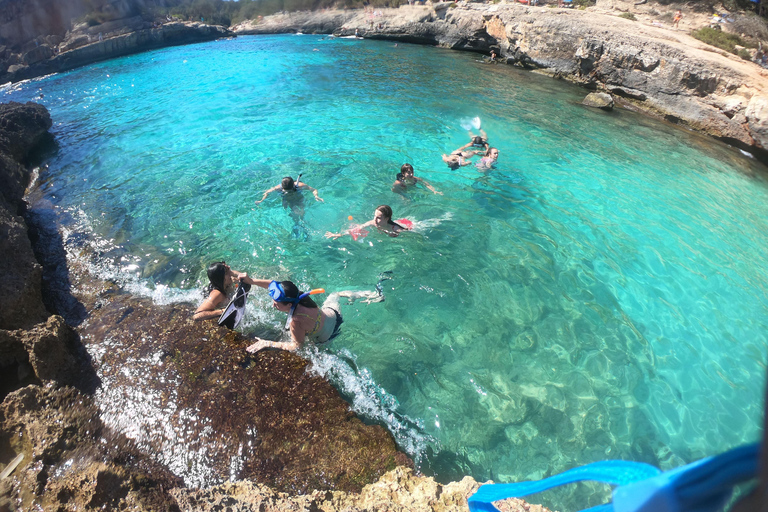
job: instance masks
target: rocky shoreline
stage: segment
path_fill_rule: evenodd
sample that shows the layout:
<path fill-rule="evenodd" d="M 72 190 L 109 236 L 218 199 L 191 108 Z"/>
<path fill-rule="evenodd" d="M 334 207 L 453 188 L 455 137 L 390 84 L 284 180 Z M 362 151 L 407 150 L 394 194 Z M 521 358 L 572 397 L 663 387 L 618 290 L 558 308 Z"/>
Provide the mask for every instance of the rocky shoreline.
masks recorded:
<path fill-rule="evenodd" d="M 494 49 L 503 62 L 575 82 L 590 90 L 605 91 L 622 100 L 624 105 L 706 134 L 750 152 L 768 164 L 768 73 L 756 64 L 707 45 L 685 34 L 660 27 L 644 25 L 599 11 L 601 2 L 596 9 L 576 10 L 548 7 L 532 7 L 516 4 L 477 4 L 460 2 L 459 5 L 446 3 L 377 10 L 375 18 L 362 11 L 336 11 L 291 13 L 272 16 L 230 27 L 236 34 L 313 33 L 346 36 L 358 32 L 362 37 L 432 45 L 487 54 Z"/>
<path fill-rule="evenodd" d="M 0 309 L 0 365 L 3 377 L 0 410 L 0 469 L 10 472 L 0 483 L 0 511 L 109 509 L 139 511 L 276 510 L 467 510 L 466 499 L 481 485 L 469 477 L 447 486 L 414 474 L 408 457 L 397 449 L 391 434 L 379 425 L 364 425 L 328 382 L 307 372 L 307 361 L 289 352 L 269 352 L 246 358 L 243 349 L 249 340 L 210 322 L 193 322 L 189 305 L 160 306 L 126 294 L 113 283 L 91 276 L 83 263 L 91 256 L 85 247 L 64 247 L 65 237 L 56 229 L 54 217 L 27 207 L 23 195 L 33 175 L 28 165 L 49 150 L 51 118 L 44 107 L 34 104 L 0 104 L 0 177 L 7 185 L 0 196 L 0 247 L 7 259 L 0 269 L 0 285 L 5 308 Z M 211 487 L 191 488 L 157 454 L 174 448 L 118 433 L 120 409 L 129 407 L 115 399 L 116 410 L 105 410 L 95 393 L 118 389 L 120 394 L 132 391 L 125 384 L 125 360 L 138 357 L 155 365 L 142 369 L 139 392 L 146 396 L 166 394 L 165 403 L 178 403 L 177 412 L 167 412 L 158 420 L 183 433 L 171 440 L 181 446 L 199 444 L 207 465 L 228 481 L 234 469 L 241 480 Z M 501 506 L 504 511 L 547 511 L 519 500 L 508 500 Z M 185 409 L 202 419 L 199 431 L 180 421 Z M 144 429 L 142 411 L 127 410 L 129 424 Z M 156 387 L 157 381 L 174 381 L 174 386 Z M 196 461 L 182 458 L 182 463 L 194 465 Z M 54 308 L 67 318 L 49 312 Z"/>
<path fill-rule="evenodd" d="M 768 165 L 768 72 L 756 64 L 706 44 L 660 23 L 642 24 L 617 15 L 639 9 L 626 0 L 599 0 L 596 6 L 583 10 L 514 4 L 440 3 L 372 11 L 342 10 L 284 13 L 244 22 L 229 28 L 193 22 L 150 24 L 138 17 L 89 27 L 80 24 L 63 37 L 41 36 L 26 52 L 16 53 L 0 47 L 0 84 L 72 69 L 89 63 L 166 46 L 201 42 L 235 35 L 293 33 L 352 35 L 357 31 L 361 37 L 429 45 L 488 54 L 492 48 L 504 63 L 530 69 L 613 95 L 621 105 L 714 137 L 751 153 Z"/>

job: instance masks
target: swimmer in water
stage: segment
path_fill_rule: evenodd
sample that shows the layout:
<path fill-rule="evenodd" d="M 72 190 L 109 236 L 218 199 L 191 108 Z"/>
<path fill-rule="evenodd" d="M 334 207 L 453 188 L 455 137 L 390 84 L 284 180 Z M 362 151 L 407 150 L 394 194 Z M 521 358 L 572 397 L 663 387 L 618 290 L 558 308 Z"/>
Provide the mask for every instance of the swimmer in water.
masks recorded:
<path fill-rule="evenodd" d="M 404 193 L 408 187 L 414 187 L 418 184 L 422 184 L 435 194 L 443 195 L 438 191 L 425 180 L 421 178 L 416 178 L 414 175 L 414 170 L 412 164 L 406 163 L 401 166 L 400 173 L 397 174 L 396 179 L 392 187 L 392 191 L 399 194 L 404 195 Z"/>
<path fill-rule="evenodd" d="M 314 290 L 304 293 L 300 292 L 296 285 L 291 281 L 249 280 L 255 285 L 268 290 L 275 309 L 288 314 L 286 329 L 290 331 L 290 342 L 278 342 L 256 338 L 256 342 L 246 348 L 247 352 L 254 353 L 267 348 L 273 348 L 296 352 L 307 340 L 319 344 L 327 342 L 338 336 L 342 322 L 340 298 L 346 298 L 348 304 L 362 298 L 367 304 L 385 301 L 381 286 L 377 285 L 376 291 L 346 291 L 331 293 L 320 308 L 311 298 L 312 293 L 324 293 L 324 290 Z"/>
<path fill-rule="evenodd" d="M 473 146 L 473 142 L 471 140 L 470 142 L 450 153 L 450 155 L 443 154 L 442 159 L 452 171 L 464 166 L 471 164 L 471 157 L 484 152 L 480 150 L 468 150 L 469 147 Z"/>
<path fill-rule="evenodd" d="M 304 200 L 300 190 L 310 190 L 317 201 L 324 202 L 319 196 L 317 190 L 306 184 L 300 181 L 301 173 L 296 180 L 289 176 L 282 179 L 281 184 L 265 191 L 263 197 L 259 200 L 255 201 L 255 204 L 261 204 L 272 192 L 281 192 L 283 207 L 291 211 L 291 216 L 295 222 L 299 222 L 304 216 Z"/>
<path fill-rule="evenodd" d="M 241 279 L 247 278 L 247 274 L 234 271 L 223 261 L 210 264 L 207 270 L 207 275 L 209 280 L 209 284 L 204 291 L 205 299 L 195 312 L 192 318 L 197 321 L 217 318 L 221 316 L 233 290 L 232 285 L 236 283 Z"/>
<path fill-rule="evenodd" d="M 393 213 L 391 207 L 387 205 L 380 205 L 375 210 L 373 219 L 354 228 L 358 230 L 371 226 L 375 226 L 381 232 L 393 237 L 397 237 L 400 233 L 409 229 L 391 220 Z M 338 238 L 347 234 L 352 235 L 351 230 L 345 233 L 338 233 L 326 232 L 326 238 Z"/>
<path fill-rule="evenodd" d="M 479 171 L 489 170 L 495 167 L 499 154 L 499 150 L 490 146 L 486 153 L 476 165 Z"/>

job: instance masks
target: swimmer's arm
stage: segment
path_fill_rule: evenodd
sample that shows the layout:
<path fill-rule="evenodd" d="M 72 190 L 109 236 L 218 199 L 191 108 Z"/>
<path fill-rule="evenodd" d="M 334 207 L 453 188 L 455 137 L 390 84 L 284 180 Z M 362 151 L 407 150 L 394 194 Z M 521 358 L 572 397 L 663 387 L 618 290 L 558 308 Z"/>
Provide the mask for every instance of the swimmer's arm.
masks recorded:
<path fill-rule="evenodd" d="M 267 348 L 272 348 L 290 351 L 291 352 L 295 352 L 301 346 L 295 339 L 288 343 L 278 342 L 256 338 L 257 341 L 246 348 L 246 351 L 250 353 L 254 353 Z"/>
<path fill-rule="evenodd" d="M 216 305 L 220 303 L 226 296 L 217 290 L 213 290 L 197 309 L 193 315 L 193 320 L 198 321 L 210 319 L 219 317 L 224 311 L 223 309 L 217 309 Z"/>
<path fill-rule="evenodd" d="M 392 192 L 394 192 L 404 196 L 407 197 L 404 193 L 406 189 L 406 187 L 404 183 L 399 180 L 396 180 L 391 188 Z"/>
<path fill-rule="evenodd" d="M 255 204 L 258 204 L 265 200 L 270 193 L 277 191 L 281 189 L 281 186 L 277 186 L 272 188 L 265 191 L 263 196 L 260 200 L 256 201 L 255 200 Z"/>
<path fill-rule="evenodd" d="M 416 178 L 417 182 L 421 182 L 422 183 L 431 191 L 435 194 L 442 195 L 444 195 L 442 193 L 437 191 L 434 187 L 425 180 L 420 178 Z"/>
<path fill-rule="evenodd" d="M 348 233 L 334 233 L 329 231 L 325 233 L 325 237 L 327 238 L 331 238 L 335 239 L 343 236 Z"/>
<path fill-rule="evenodd" d="M 317 189 L 314 188 L 304 183 L 300 182 L 299 181 L 298 187 L 310 190 L 317 201 L 324 202 L 324 200 L 323 199 L 319 197 Z"/>

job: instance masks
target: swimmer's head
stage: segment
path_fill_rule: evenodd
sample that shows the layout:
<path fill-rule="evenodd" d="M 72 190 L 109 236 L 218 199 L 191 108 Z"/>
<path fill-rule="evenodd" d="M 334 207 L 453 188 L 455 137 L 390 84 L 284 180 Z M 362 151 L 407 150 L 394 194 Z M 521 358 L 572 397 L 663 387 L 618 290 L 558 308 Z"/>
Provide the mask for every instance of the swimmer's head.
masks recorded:
<path fill-rule="evenodd" d="M 226 278 L 227 274 L 230 269 L 223 260 L 219 262 L 215 262 L 210 264 L 207 270 L 207 274 L 211 287 L 225 294 L 226 284 Z"/>
<path fill-rule="evenodd" d="M 281 287 L 285 298 L 290 299 L 294 299 L 300 296 L 301 293 L 296 285 L 290 281 L 283 281 L 279 283 Z M 308 295 L 299 301 L 300 305 L 310 308 L 317 308 L 318 306 Z M 286 304 L 290 307 L 292 303 L 290 300 L 286 301 L 273 301 L 273 306 L 279 309 L 278 304 Z"/>
<path fill-rule="evenodd" d="M 391 223 L 391 219 L 393 214 L 391 207 L 387 205 L 381 205 L 376 208 L 374 215 L 374 223 L 377 228 L 382 228 L 386 226 Z"/>
<path fill-rule="evenodd" d="M 473 145 L 479 146 L 483 146 L 485 144 L 483 138 L 479 136 L 475 136 L 472 140 Z"/>
<path fill-rule="evenodd" d="M 485 156 L 493 158 L 495 160 L 499 157 L 499 152 L 497 148 L 489 147 L 487 151 Z"/>
<path fill-rule="evenodd" d="M 400 170 L 400 174 L 407 177 L 407 176 L 411 176 L 412 177 L 414 173 L 414 169 L 412 165 L 408 163 L 406 163 L 402 165 Z"/>
<path fill-rule="evenodd" d="M 296 186 L 293 178 L 289 176 L 282 178 L 281 186 L 284 191 L 292 191 L 296 190 Z"/>

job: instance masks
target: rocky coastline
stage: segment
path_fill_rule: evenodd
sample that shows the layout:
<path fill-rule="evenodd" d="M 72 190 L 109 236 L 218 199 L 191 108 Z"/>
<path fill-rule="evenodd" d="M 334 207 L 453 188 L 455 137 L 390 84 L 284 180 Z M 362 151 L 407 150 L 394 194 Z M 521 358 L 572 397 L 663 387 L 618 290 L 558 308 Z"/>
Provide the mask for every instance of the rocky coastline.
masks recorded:
<path fill-rule="evenodd" d="M 606 1 L 586 10 L 512 4 L 439 3 L 432 6 L 403 6 L 398 9 L 379 9 L 374 17 L 362 11 L 338 11 L 287 13 L 245 22 L 230 28 L 237 34 L 312 33 L 346 36 L 358 33 L 361 37 L 431 45 L 486 54 L 495 49 L 502 62 L 543 73 L 582 85 L 586 89 L 607 92 L 626 106 L 703 133 L 750 152 L 768 164 L 768 72 L 756 64 L 700 42 L 686 34 L 662 27 L 642 25 L 616 15 L 630 10 L 633 5 L 619 0 Z"/>
<path fill-rule="evenodd" d="M 262 353 L 252 359 L 243 355 L 248 339 L 211 323 L 191 321 L 192 305 L 159 306 L 125 293 L 114 283 L 91 276 L 83 262 L 92 256 L 84 247 L 66 247 L 53 217 L 27 205 L 23 194 L 34 177 L 31 165 L 51 150 L 50 117 L 45 107 L 32 103 L 0 104 L 0 177 L 7 185 L 0 195 L 0 243 L 6 261 L 0 268 L 0 284 L 5 302 L 0 311 L 0 365 L 3 377 L 0 410 L 0 468 L 9 474 L 0 481 L 0 511 L 109 509 L 138 511 L 265 510 L 467 510 L 466 499 L 481 485 L 470 478 L 443 485 L 431 478 L 415 475 L 409 458 L 397 449 L 391 434 L 381 426 L 363 424 L 328 382 L 307 372 L 306 360 L 286 352 Z M 106 421 L 95 391 L 111 388 L 111 378 L 124 378 L 124 360 L 156 353 L 155 366 L 141 373 L 176 382 L 172 387 L 152 389 L 152 380 L 141 380 L 142 392 L 166 393 L 204 419 L 201 431 L 186 430 L 175 412 L 159 419 L 184 433 L 174 441 L 185 446 L 202 440 L 207 463 L 230 481 L 234 453 L 240 454 L 239 481 L 191 489 L 156 453 L 168 448 L 128 437 L 114 429 L 114 417 Z M 519 500 L 505 500 L 502 511 L 547 511 Z M 141 425 L 141 412 L 129 411 L 131 422 Z M 214 432 L 214 438 L 204 436 L 202 431 Z"/>

